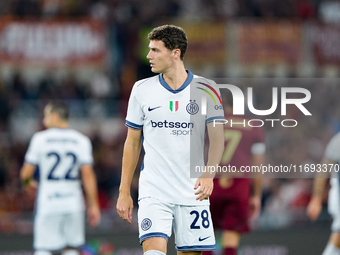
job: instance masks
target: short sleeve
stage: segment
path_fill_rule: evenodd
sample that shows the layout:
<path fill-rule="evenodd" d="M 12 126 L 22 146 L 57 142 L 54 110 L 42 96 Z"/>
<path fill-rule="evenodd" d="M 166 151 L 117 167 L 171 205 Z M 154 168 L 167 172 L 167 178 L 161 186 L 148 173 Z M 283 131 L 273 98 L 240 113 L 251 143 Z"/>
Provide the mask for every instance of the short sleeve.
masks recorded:
<path fill-rule="evenodd" d="M 135 129 L 140 130 L 143 128 L 144 120 L 144 114 L 141 107 L 140 103 L 138 99 L 138 92 L 137 94 L 138 89 L 138 85 L 136 83 L 133 87 L 129 100 L 127 114 L 125 126 Z"/>
<path fill-rule="evenodd" d="M 80 164 L 83 165 L 92 165 L 93 163 L 92 146 L 90 139 L 89 140 L 86 136 L 86 140 L 85 138 L 82 148 L 81 146 L 80 160 Z"/>
<path fill-rule="evenodd" d="M 325 158 L 338 162 L 340 161 L 340 133 L 339 133 L 333 137 L 328 144 L 325 151 Z"/>
<path fill-rule="evenodd" d="M 220 91 L 214 82 L 210 81 L 209 83 L 203 84 L 206 86 L 206 90 L 209 92 L 207 98 L 207 107 L 206 124 L 208 124 L 214 121 L 215 120 L 216 121 L 223 122 L 224 120 L 224 114 Z"/>
<path fill-rule="evenodd" d="M 42 146 L 39 146 L 39 139 L 37 135 L 35 134 L 32 138 L 29 145 L 28 149 L 25 156 L 25 161 L 30 164 L 34 165 L 38 165 L 39 161 L 39 148 Z"/>

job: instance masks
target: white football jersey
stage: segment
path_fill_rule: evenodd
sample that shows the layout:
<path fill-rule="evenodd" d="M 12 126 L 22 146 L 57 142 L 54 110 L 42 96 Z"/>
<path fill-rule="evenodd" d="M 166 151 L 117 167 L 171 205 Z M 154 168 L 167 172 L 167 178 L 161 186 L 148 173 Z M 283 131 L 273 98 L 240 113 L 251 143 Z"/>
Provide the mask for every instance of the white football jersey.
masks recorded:
<path fill-rule="evenodd" d="M 333 216 L 334 218 L 334 215 L 340 215 L 340 211 L 339 180 L 339 173 L 336 173 L 336 169 L 340 169 L 338 168 L 333 167 L 332 170 L 332 175 L 330 180 L 331 188 L 329 192 L 328 203 L 328 207 L 329 211 Z M 327 146 L 325 153 L 325 158 L 335 161 L 337 165 L 338 164 L 340 163 L 340 133 L 338 133 L 332 138 Z M 339 227 L 338 230 L 340 229 Z"/>
<path fill-rule="evenodd" d="M 184 84 L 177 90 L 173 90 L 164 80 L 162 74 L 136 82 L 130 96 L 126 120 L 126 126 L 143 132 L 143 144 L 145 155 L 139 181 L 139 200 L 148 197 L 153 197 L 166 202 L 183 205 L 198 205 L 209 204 L 208 200 L 197 202 L 194 187 L 197 178 L 190 178 L 190 171 L 196 168 L 194 164 L 200 166 L 204 165 L 203 151 L 206 129 L 206 125 L 217 119 L 224 119 L 223 109 L 218 89 L 213 81 L 194 75 L 188 70 L 188 77 Z M 204 99 L 205 104 L 200 102 Z"/>
<path fill-rule="evenodd" d="M 93 163 L 92 150 L 92 146 L 90 140 L 85 136 L 77 131 L 71 129 L 51 128 L 44 131 L 38 132 L 32 138 L 27 152 L 25 158 L 26 162 L 37 166 L 39 170 L 39 183 L 36 204 L 36 213 L 40 215 L 47 214 L 81 211 L 85 209 L 84 204 L 84 200 L 81 185 L 80 166 L 87 164 L 91 165 Z"/>

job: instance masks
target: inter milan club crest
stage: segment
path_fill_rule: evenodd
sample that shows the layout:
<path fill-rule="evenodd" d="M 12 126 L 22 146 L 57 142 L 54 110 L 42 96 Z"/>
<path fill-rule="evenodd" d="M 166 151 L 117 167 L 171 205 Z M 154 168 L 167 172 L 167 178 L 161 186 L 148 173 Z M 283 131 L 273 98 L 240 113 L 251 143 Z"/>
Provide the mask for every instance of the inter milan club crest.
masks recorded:
<path fill-rule="evenodd" d="M 177 112 L 179 108 L 179 101 L 170 101 L 169 107 L 171 112 Z"/>
<path fill-rule="evenodd" d="M 192 115 L 196 114 L 196 112 L 197 114 L 199 110 L 199 106 L 195 101 L 197 100 L 190 100 L 190 102 L 186 107 L 187 112 Z"/>
<path fill-rule="evenodd" d="M 141 227 L 143 231 L 146 231 L 151 228 L 152 224 L 152 221 L 148 218 L 144 218 L 141 223 Z"/>

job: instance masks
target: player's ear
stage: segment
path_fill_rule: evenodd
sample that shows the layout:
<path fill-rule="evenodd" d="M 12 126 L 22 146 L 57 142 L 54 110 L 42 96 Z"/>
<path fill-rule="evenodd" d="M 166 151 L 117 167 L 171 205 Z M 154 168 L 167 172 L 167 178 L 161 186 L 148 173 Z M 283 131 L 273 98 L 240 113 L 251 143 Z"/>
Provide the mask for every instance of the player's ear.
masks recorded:
<path fill-rule="evenodd" d="M 181 50 L 179 49 L 174 49 L 173 51 L 173 55 L 175 59 L 180 58 L 181 52 Z"/>
<path fill-rule="evenodd" d="M 60 120 L 60 117 L 58 113 L 54 112 L 53 114 L 52 112 L 52 118 L 54 122 L 56 122 Z"/>

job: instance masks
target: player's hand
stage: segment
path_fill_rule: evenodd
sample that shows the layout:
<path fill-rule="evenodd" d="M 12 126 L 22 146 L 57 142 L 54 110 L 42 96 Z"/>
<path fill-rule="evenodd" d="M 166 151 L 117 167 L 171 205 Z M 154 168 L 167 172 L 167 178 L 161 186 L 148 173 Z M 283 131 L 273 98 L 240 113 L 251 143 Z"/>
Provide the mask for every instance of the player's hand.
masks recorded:
<path fill-rule="evenodd" d="M 34 179 L 31 179 L 27 180 L 24 184 L 25 191 L 30 195 L 31 195 L 35 196 L 37 191 L 38 184 L 37 181 L 33 180 Z"/>
<path fill-rule="evenodd" d="M 196 199 L 201 201 L 208 198 L 212 193 L 213 189 L 213 178 L 198 178 L 195 184 L 194 189 L 198 191 L 195 192 L 195 195 L 198 195 Z"/>
<path fill-rule="evenodd" d="M 91 206 L 88 210 L 88 221 L 90 225 L 90 226 L 94 227 L 98 225 L 100 221 L 101 217 L 101 213 L 99 207 L 100 206 Z"/>
<path fill-rule="evenodd" d="M 322 198 L 318 197 L 312 197 L 307 207 L 307 214 L 312 221 L 316 220 L 320 213 L 322 209 Z"/>
<path fill-rule="evenodd" d="M 257 219 L 260 213 L 261 209 L 261 198 L 257 196 L 256 196 L 249 198 L 249 214 L 250 220 L 254 220 Z"/>
<path fill-rule="evenodd" d="M 131 224 L 132 222 L 133 205 L 133 201 L 130 195 L 122 194 L 120 192 L 118 199 L 116 207 L 118 213 L 120 217 L 126 221 Z"/>

